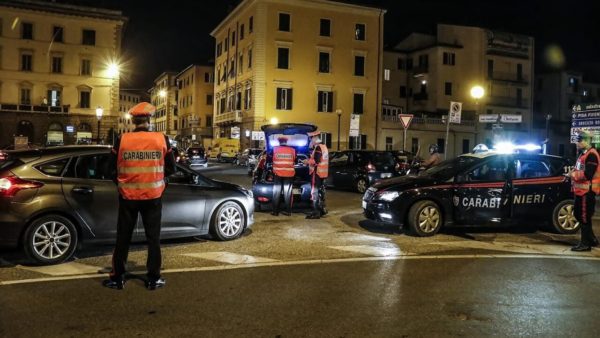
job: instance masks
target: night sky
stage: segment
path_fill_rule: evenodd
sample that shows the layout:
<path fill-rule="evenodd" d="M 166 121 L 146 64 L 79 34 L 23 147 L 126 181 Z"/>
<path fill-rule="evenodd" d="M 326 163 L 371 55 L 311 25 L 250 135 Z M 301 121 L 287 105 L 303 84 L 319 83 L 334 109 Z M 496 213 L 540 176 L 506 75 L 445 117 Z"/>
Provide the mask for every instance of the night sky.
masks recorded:
<path fill-rule="evenodd" d="M 546 48 L 551 45 L 558 45 L 564 53 L 566 63 L 564 68 L 586 71 L 590 80 L 600 83 L 600 1 L 555 0 L 537 1 L 520 0 L 492 1 L 481 0 L 477 1 L 407 0 L 360 0 L 356 1 L 343 1 L 388 9 L 385 18 L 385 45 L 390 48 L 411 32 L 435 34 L 435 23 L 441 23 L 477 26 L 532 36 L 536 39 L 536 66 L 538 71 L 549 68 L 544 56 Z M 118 9 L 129 18 L 123 43 L 124 58 L 128 65 L 128 71 L 122 74 L 122 88 L 149 89 L 152 85 L 152 81 L 163 71 L 169 70 L 178 71 L 193 63 L 205 63 L 214 57 L 214 41 L 209 34 L 240 0 L 173 0 L 169 1 L 117 0 L 55 0 L 60 3 L 68 3 Z"/>

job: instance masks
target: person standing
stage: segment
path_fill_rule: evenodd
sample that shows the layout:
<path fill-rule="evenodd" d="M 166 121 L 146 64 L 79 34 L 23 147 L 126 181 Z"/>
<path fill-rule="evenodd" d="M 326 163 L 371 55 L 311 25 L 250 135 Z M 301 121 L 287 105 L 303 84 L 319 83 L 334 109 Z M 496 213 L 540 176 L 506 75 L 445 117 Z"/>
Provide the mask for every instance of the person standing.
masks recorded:
<path fill-rule="evenodd" d="M 596 195 L 600 194 L 600 167 L 599 165 L 600 157 L 596 149 L 591 146 L 591 135 L 587 132 L 583 131 L 577 136 L 576 143 L 577 148 L 581 153 L 577 160 L 575 168 L 570 174 L 572 182 L 573 191 L 575 196 L 574 209 L 575 218 L 579 221 L 581 229 L 581 238 L 579 243 L 570 250 L 574 251 L 590 251 L 592 246 L 598 246 L 598 241 L 594 234 L 592 224 L 592 219 L 595 209 L 595 201 Z"/>
<path fill-rule="evenodd" d="M 308 134 L 311 138 L 311 148 L 313 148 L 310 158 L 307 162 L 309 166 L 309 172 L 311 176 L 311 200 L 312 210 L 310 214 L 305 217 L 308 219 L 318 219 L 328 213 L 325 207 L 325 193 L 324 182 L 328 175 L 328 148 L 321 142 L 319 130 Z"/>
<path fill-rule="evenodd" d="M 114 289 L 122 289 L 125 283 L 126 263 L 133 230 L 140 214 L 143 223 L 148 244 L 147 269 L 147 278 L 145 285 L 150 290 L 163 287 L 166 281 L 160 275 L 161 263 L 160 233 L 161 227 L 162 203 L 161 199 L 166 186 L 165 178 L 176 172 L 175 161 L 168 137 L 162 133 L 149 131 L 150 123 L 150 117 L 155 111 L 155 107 L 148 102 L 141 102 L 132 108 L 129 112 L 135 125 L 134 132 L 123 134 L 116 142 L 112 150 L 113 158 L 113 168 L 116 167 L 119 196 L 119 206 L 117 226 L 117 237 L 112 259 L 112 270 L 108 279 L 103 281 L 103 286 Z"/>
<path fill-rule="evenodd" d="M 284 201 L 286 208 L 286 212 L 281 212 L 285 215 L 289 216 L 291 215 L 293 199 L 292 198 L 292 187 L 295 174 L 295 170 L 294 166 L 296 159 L 296 152 L 294 148 L 287 145 L 287 137 L 278 137 L 279 146 L 275 146 L 273 150 L 273 171 L 274 175 L 273 196 L 272 203 L 273 207 L 272 214 L 277 216 L 279 211 L 279 200 L 283 191 Z"/>

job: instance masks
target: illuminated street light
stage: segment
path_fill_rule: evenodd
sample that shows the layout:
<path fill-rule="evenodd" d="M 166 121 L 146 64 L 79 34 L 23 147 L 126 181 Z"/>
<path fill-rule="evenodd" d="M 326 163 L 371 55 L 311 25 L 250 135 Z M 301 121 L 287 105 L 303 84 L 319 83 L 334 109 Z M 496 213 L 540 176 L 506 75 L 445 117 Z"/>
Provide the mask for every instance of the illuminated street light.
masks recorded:
<path fill-rule="evenodd" d="M 100 133 L 101 121 L 103 114 L 103 109 L 101 106 L 97 106 L 96 111 L 95 109 L 97 120 L 98 118 L 98 124 L 97 131 L 98 129 L 97 140 L 97 144 L 100 144 Z"/>
<path fill-rule="evenodd" d="M 114 78 L 119 76 L 120 71 L 120 67 L 117 63 L 113 62 L 112 62 L 108 65 L 107 69 L 107 73 L 109 77 Z"/>
<path fill-rule="evenodd" d="M 162 89 L 164 90 L 160 90 L 159 92 L 159 96 L 163 98 L 166 97 L 167 93 L 166 90 Z"/>
<path fill-rule="evenodd" d="M 471 97 L 472 97 L 477 100 L 481 99 L 485 94 L 485 90 L 484 89 L 482 86 L 477 85 L 472 87 L 470 93 Z"/>
<path fill-rule="evenodd" d="M 278 119 L 276 117 L 272 117 L 270 120 L 270 123 L 273 124 L 278 124 Z"/>

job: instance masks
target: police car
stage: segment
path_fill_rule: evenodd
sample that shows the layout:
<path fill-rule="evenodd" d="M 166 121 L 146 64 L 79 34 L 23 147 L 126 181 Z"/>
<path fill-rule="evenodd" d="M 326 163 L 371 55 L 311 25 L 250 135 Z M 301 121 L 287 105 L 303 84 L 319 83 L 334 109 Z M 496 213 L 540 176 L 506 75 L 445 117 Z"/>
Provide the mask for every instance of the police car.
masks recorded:
<path fill-rule="evenodd" d="M 413 177 L 404 176 L 378 182 L 366 191 L 362 200 L 362 205 L 366 218 L 380 222 L 405 227 L 413 234 L 419 236 L 431 236 L 437 233 L 441 227 L 464 226 L 522 225 L 547 223 L 558 233 L 567 234 L 576 233 L 580 227 L 573 214 L 573 203 L 570 179 L 566 174 L 570 169 L 568 160 L 561 157 L 524 152 L 504 151 L 483 151 L 476 153 L 466 154 L 444 162 Z"/>

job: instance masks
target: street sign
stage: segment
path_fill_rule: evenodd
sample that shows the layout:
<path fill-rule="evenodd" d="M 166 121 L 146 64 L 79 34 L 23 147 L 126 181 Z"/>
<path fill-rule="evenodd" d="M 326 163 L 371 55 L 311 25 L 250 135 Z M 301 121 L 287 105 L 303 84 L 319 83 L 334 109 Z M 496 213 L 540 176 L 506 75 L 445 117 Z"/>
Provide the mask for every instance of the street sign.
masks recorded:
<path fill-rule="evenodd" d="M 265 137 L 264 132 L 260 131 L 252 131 L 251 138 L 254 141 L 264 141 L 265 139 Z"/>
<path fill-rule="evenodd" d="M 501 115 L 501 119 L 500 121 L 504 123 L 521 123 L 522 121 L 522 117 L 521 115 L 511 114 L 503 114 Z"/>
<path fill-rule="evenodd" d="M 452 101 L 450 104 L 449 117 L 449 123 L 461 124 L 461 119 L 462 103 L 460 102 L 456 102 Z"/>
<path fill-rule="evenodd" d="M 404 129 L 408 129 L 414 116 L 413 114 L 399 114 L 398 116 L 404 128 Z"/>
<path fill-rule="evenodd" d="M 498 114 L 481 114 L 483 115 L 479 115 L 479 122 L 482 123 L 494 123 L 498 121 Z"/>
<path fill-rule="evenodd" d="M 571 138 L 571 143 L 575 143 L 576 138 L 580 131 L 585 130 L 592 133 L 596 138 L 596 135 L 600 135 L 600 104 L 596 103 L 590 104 L 578 104 L 573 107 L 572 117 Z M 598 143 L 593 141 L 591 142 Z"/>
<path fill-rule="evenodd" d="M 349 135 L 354 137 L 359 136 L 360 122 L 360 115 L 358 114 L 351 114 L 350 127 L 350 131 Z"/>
<path fill-rule="evenodd" d="M 239 139 L 240 137 L 240 127 L 231 127 L 231 138 L 234 139 Z"/>

